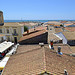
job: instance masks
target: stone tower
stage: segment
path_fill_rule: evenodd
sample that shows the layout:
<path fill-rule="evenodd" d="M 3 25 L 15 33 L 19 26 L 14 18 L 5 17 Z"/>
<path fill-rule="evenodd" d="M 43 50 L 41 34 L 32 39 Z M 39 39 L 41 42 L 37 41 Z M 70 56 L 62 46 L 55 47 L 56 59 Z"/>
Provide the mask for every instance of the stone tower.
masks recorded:
<path fill-rule="evenodd" d="M 4 12 L 0 11 L 0 26 L 4 25 L 3 13 Z"/>

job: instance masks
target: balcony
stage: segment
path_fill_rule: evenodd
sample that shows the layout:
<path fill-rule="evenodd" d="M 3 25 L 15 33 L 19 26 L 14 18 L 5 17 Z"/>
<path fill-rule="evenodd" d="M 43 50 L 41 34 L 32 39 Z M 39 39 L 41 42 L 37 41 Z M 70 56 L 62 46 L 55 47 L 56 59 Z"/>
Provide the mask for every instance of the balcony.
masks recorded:
<path fill-rule="evenodd" d="M 18 33 L 12 33 L 13 36 L 18 36 Z"/>

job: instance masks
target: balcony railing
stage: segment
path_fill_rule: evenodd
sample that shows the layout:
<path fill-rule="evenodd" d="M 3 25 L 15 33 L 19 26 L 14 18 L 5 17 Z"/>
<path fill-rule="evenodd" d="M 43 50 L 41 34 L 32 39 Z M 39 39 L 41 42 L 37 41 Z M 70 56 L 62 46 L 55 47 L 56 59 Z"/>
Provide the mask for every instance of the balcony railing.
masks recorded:
<path fill-rule="evenodd" d="M 13 36 L 18 36 L 18 33 L 12 33 Z"/>

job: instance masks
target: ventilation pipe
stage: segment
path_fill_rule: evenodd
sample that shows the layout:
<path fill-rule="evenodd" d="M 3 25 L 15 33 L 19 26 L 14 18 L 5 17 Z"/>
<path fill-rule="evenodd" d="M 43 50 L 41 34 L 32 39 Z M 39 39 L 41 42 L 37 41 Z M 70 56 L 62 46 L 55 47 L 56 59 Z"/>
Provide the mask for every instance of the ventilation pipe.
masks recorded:
<path fill-rule="evenodd" d="M 61 48 L 62 47 L 58 46 L 58 54 L 61 55 L 62 55 Z"/>

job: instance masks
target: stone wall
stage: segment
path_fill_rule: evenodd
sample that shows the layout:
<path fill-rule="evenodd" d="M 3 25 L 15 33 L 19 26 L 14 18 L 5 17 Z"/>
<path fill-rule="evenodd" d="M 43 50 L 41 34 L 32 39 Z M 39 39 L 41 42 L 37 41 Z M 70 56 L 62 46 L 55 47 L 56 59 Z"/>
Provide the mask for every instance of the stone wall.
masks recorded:
<path fill-rule="evenodd" d="M 21 45 L 28 44 L 39 44 L 41 42 L 45 43 L 46 44 L 47 44 L 48 34 L 48 32 L 45 33 L 32 38 L 24 40 L 18 43 Z"/>

